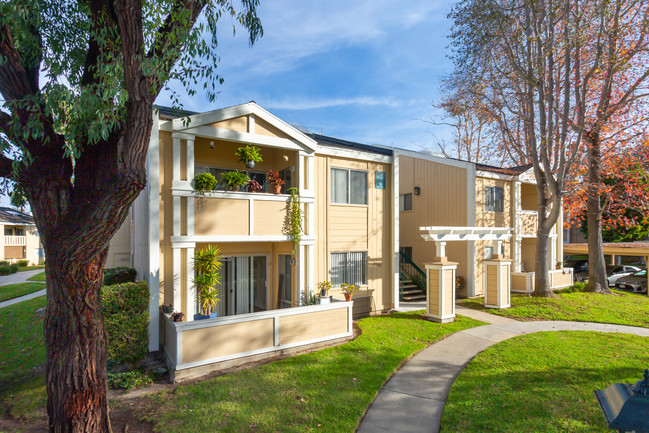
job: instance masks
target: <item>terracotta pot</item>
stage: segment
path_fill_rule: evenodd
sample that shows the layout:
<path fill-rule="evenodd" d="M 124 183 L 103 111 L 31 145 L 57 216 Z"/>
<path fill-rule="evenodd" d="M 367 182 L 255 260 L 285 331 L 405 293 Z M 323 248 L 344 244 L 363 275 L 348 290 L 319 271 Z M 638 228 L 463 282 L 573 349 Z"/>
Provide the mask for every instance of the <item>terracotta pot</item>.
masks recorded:
<path fill-rule="evenodd" d="M 272 192 L 275 194 L 280 194 L 281 192 L 282 186 L 280 185 L 271 185 L 272 189 Z"/>
<path fill-rule="evenodd" d="M 353 293 L 344 293 L 345 300 L 347 301 L 351 301 Z"/>

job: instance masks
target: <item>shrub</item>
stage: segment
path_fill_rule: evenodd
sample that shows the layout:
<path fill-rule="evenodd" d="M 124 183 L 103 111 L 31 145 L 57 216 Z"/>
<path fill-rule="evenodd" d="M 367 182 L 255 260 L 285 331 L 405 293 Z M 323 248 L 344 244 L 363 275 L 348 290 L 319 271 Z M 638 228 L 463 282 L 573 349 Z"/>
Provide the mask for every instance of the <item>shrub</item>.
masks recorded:
<path fill-rule="evenodd" d="M 16 264 L 12 264 L 9 266 L 11 274 L 17 273 L 19 269 L 19 266 Z"/>
<path fill-rule="evenodd" d="M 9 265 L 0 264 L 0 275 L 4 276 L 7 275 L 11 274 L 11 269 Z"/>
<path fill-rule="evenodd" d="M 204 192 L 211 191 L 215 189 L 217 185 L 217 180 L 212 174 L 208 173 L 202 173 L 195 176 L 193 180 L 193 184 L 194 190 L 200 192 Z"/>
<path fill-rule="evenodd" d="M 108 343 L 108 358 L 120 362 L 134 363 L 144 358 L 148 349 L 148 324 L 149 320 L 148 309 L 149 291 L 145 282 L 130 282 L 130 283 L 110 285 L 102 287 L 102 304 Z"/>
<path fill-rule="evenodd" d="M 147 373 L 137 370 L 133 370 L 131 371 L 113 373 L 109 372 L 108 375 L 108 384 L 109 388 L 114 389 L 118 388 L 128 390 L 149 386 L 155 382 Z"/>
<path fill-rule="evenodd" d="M 0 266 L 8 266 L 11 264 L 7 261 L 4 260 L 0 261 Z"/>
<path fill-rule="evenodd" d="M 106 286 L 116 284 L 121 284 L 131 282 L 135 282 L 137 276 L 137 272 L 135 269 L 126 267 L 117 267 L 115 268 L 110 268 L 104 269 L 104 285 Z"/>
<path fill-rule="evenodd" d="M 15 263 L 20 267 L 25 267 L 29 266 L 29 260 L 19 260 Z"/>

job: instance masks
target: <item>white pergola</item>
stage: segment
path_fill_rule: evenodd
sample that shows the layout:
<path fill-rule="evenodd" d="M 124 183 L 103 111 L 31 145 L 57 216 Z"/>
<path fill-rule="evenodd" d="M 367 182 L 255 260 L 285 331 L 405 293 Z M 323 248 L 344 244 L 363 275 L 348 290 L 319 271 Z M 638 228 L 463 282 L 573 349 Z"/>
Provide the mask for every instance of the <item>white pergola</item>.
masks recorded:
<path fill-rule="evenodd" d="M 479 227 L 458 227 L 436 226 L 420 227 L 420 231 L 425 232 L 420 236 L 427 241 L 434 241 L 436 248 L 436 257 L 446 257 L 445 248 L 446 242 L 451 241 L 494 241 L 497 245 L 496 251 L 500 251 L 501 242 L 508 240 L 512 237 L 513 228 Z"/>

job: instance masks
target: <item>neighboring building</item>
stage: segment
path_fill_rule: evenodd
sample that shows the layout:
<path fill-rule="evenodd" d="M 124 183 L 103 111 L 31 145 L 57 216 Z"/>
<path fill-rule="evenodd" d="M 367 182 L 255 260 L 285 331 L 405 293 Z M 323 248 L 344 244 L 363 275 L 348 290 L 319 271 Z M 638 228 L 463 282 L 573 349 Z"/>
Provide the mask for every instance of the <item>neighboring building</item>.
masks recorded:
<path fill-rule="evenodd" d="M 477 240 L 448 243 L 448 259 L 458 262 L 458 274 L 468 282 L 460 296 L 479 296 L 482 292 L 482 260 L 497 252 L 497 245 L 488 240 L 496 232 L 510 241 L 502 243 L 505 257 L 514 257 L 512 281 L 520 274 L 525 285 L 534 263 L 535 188 L 528 169 L 507 170 L 383 147 L 365 145 L 315 134 L 302 133 L 252 102 L 205 113 L 186 113 L 190 121 L 163 107 L 155 116 L 147 162 L 148 185 L 131 207 L 130 216 L 111 242 L 107 266 L 127 265 L 135 267 L 151 289 L 150 305 L 149 350 L 163 349 L 176 380 L 277 354 L 346 341 L 352 337 L 352 318 L 397 309 L 400 299 L 399 246 L 418 264 L 434 259 L 435 243 L 424 241 L 420 227 L 469 230 Z M 246 172 L 268 192 L 267 170 L 277 170 L 286 184 L 280 194 L 217 190 L 198 194 L 191 185 L 195 174 L 212 173 L 217 179 L 222 172 L 245 169 L 235 156 L 236 148 L 250 143 L 261 148 L 264 160 Z M 192 259 L 196 251 L 214 244 L 220 249 L 222 263 L 218 319 L 192 320 L 198 308 L 193 282 Z M 287 231 L 289 187 L 300 188 L 304 233 L 293 254 L 293 242 Z M 331 280 L 336 303 L 308 305 L 319 281 Z M 341 282 L 358 286 L 353 302 L 344 302 L 339 289 Z M 159 308 L 164 303 L 185 314 L 184 322 L 173 322 Z M 561 256 L 561 241 L 553 230 L 551 261 Z"/>
<path fill-rule="evenodd" d="M 28 260 L 33 264 L 41 264 L 44 260 L 43 250 L 37 230 L 32 216 L 26 213 L 10 208 L 4 207 L 0 207 L 0 229 L 4 232 L 2 248 L 0 248 L 0 260 L 15 262 L 18 260 Z"/>
<path fill-rule="evenodd" d="M 456 275 L 465 279 L 465 287 L 456 294 L 461 297 L 475 297 L 484 295 L 484 261 L 497 254 L 511 259 L 511 291 L 532 292 L 536 257 L 537 194 L 533 171 L 529 165 L 507 169 L 440 157 L 412 151 L 398 150 L 399 188 L 400 193 L 399 236 L 401 251 L 411 258 L 413 262 L 423 269 L 423 263 L 434 259 L 436 242 L 446 242 L 446 255 L 450 261 L 458 263 Z M 554 288 L 563 287 L 572 283 L 572 274 L 570 270 L 555 269 L 556 263 L 562 261 L 562 231 L 555 228 L 563 226 L 561 216 L 550 234 L 549 255 L 548 259 L 551 282 Z M 422 235 L 430 239 L 440 239 L 433 242 L 425 240 Z"/>

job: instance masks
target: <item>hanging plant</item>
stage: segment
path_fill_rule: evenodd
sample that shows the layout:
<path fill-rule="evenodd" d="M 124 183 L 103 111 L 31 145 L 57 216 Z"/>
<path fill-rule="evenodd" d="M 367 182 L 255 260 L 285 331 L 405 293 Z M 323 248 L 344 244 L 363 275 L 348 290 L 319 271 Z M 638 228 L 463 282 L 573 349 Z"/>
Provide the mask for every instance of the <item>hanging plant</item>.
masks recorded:
<path fill-rule="evenodd" d="M 293 243 L 292 255 L 295 255 L 296 250 L 302 238 L 303 229 L 302 226 L 303 222 L 302 215 L 301 202 L 298 187 L 292 187 L 288 189 L 289 196 L 288 200 L 289 210 L 289 234 Z"/>
<path fill-rule="evenodd" d="M 259 147 L 249 144 L 238 148 L 235 152 L 235 156 L 237 156 L 239 162 L 243 162 L 247 168 L 254 168 L 257 161 L 258 162 L 263 162 L 261 151 Z"/>

